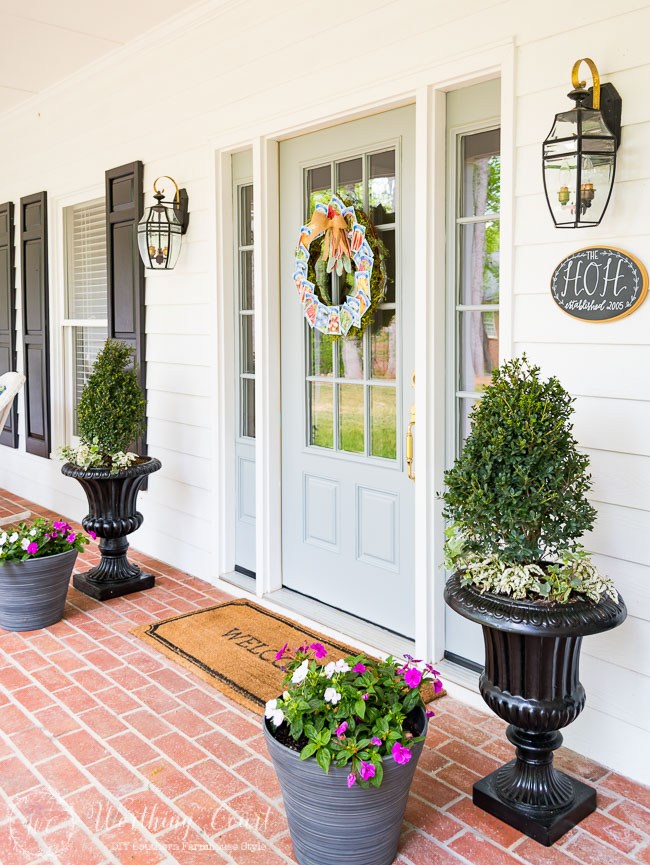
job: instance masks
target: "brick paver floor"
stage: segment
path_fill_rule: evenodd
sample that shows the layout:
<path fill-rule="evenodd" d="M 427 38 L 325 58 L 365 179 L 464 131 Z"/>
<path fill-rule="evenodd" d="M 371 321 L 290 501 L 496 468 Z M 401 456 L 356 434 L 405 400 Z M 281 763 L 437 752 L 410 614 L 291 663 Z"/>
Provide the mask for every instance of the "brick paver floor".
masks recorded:
<path fill-rule="evenodd" d="M 45 630 L 19 634 L 0 631 L 0 864 L 5 865 L 117 865 L 219 865 L 277 865 L 294 862 L 279 790 L 260 731 L 260 719 L 142 643 L 129 632 L 136 625 L 219 602 L 228 596 L 204 582 L 144 555 L 132 556 L 158 576 L 153 590 L 99 604 L 71 588 L 63 621 Z M 600 809 L 549 850 L 475 808 L 471 801 L 472 782 L 512 755 L 501 721 L 447 697 L 438 701 L 409 802 L 397 865 L 460 865 L 464 863 L 577 865 L 621 865 L 632 862 L 650 864 L 650 790 L 563 748 L 557 755 L 558 765 L 598 786 Z M 0 516 L 20 504 L 45 515 L 45 510 L 0 490 Z M 97 556 L 90 550 L 78 562 L 84 570 Z"/>

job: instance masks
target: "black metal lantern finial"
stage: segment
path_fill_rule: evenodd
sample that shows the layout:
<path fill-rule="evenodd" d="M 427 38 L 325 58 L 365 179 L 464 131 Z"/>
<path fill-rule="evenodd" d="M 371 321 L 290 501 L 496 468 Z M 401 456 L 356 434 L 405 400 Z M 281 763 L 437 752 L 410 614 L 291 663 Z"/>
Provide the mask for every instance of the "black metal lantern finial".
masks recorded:
<path fill-rule="evenodd" d="M 174 180 L 168 176 L 161 176 L 156 179 L 153 186 L 156 204 L 145 209 L 144 214 L 138 225 L 138 243 L 140 254 L 146 268 L 153 269 L 173 269 L 178 259 L 182 242 L 181 237 L 186 231 L 189 223 L 188 196 L 185 189 L 180 189 Z M 157 185 L 158 181 L 166 178 L 171 181 L 176 189 L 173 202 L 164 202 L 164 189 L 158 190 Z"/>
<path fill-rule="evenodd" d="M 597 67 L 590 58 L 583 58 L 575 62 L 572 71 L 572 91 L 567 95 L 576 103 L 574 108 L 556 115 L 553 126 L 543 145 L 543 170 L 546 199 L 557 228 L 578 228 L 598 225 L 606 211 L 614 184 L 617 148 L 620 142 L 622 100 L 612 83 L 601 84 Z M 593 88 L 586 90 L 586 82 L 579 80 L 579 69 L 582 62 L 587 64 L 593 76 Z"/>

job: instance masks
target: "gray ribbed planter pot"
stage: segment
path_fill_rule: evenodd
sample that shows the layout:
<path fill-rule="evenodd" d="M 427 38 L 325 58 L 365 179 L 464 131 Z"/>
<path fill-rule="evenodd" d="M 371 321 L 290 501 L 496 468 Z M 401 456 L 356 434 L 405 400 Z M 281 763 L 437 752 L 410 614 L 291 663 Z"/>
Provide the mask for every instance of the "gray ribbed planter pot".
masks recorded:
<path fill-rule="evenodd" d="M 77 556 L 77 551 L 73 549 L 59 554 L 26 560 L 21 562 L 5 562 L 0 565 L 0 627 L 12 631 L 26 631 L 40 629 L 58 622 L 62 617 L 71 575 Z"/>
<path fill-rule="evenodd" d="M 301 865 L 391 865 L 397 854 L 403 817 L 411 784 L 424 742 L 415 743 L 409 763 L 401 766 L 389 758 L 383 760 L 384 777 L 380 788 L 347 787 L 348 768 L 332 767 L 326 776 L 313 757 L 301 762 L 298 752 L 284 746 L 273 737 L 268 719 L 264 719 L 263 728 L 267 744 L 281 788 L 288 822 L 296 858 Z M 428 723 L 424 710 L 417 708 L 422 730 L 425 734 Z"/>

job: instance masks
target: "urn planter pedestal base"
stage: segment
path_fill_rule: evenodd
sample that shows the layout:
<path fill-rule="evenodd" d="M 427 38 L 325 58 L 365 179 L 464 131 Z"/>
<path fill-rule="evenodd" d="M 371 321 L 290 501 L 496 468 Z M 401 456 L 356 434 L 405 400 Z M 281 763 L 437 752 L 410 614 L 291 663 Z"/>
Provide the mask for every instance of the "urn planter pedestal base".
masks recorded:
<path fill-rule="evenodd" d="M 84 530 L 97 534 L 101 556 L 99 564 L 90 570 L 74 576 L 72 585 L 84 594 L 101 601 L 152 588 L 155 582 L 155 576 L 142 572 L 139 566 L 128 561 L 127 554 L 129 546 L 126 536 L 137 530 L 143 523 L 143 516 L 136 508 L 137 497 L 148 476 L 162 467 L 160 461 L 154 457 L 113 474 L 108 469 L 100 468 L 82 469 L 67 462 L 62 468 L 62 473 L 79 481 L 85 492 L 90 512 L 81 520 Z"/>
<path fill-rule="evenodd" d="M 118 597 L 135 592 L 151 589 L 155 583 L 154 575 L 141 572 L 139 576 L 127 580 L 104 582 L 96 582 L 89 575 L 93 572 L 86 572 L 81 574 L 76 574 L 73 578 L 73 587 L 96 600 L 103 601 Z"/>
<path fill-rule="evenodd" d="M 578 676 L 582 637 L 612 629 L 624 621 L 627 611 L 622 599 L 603 598 L 597 603 L 579 597 L 565 604 L 513 599 L 507 596 L 482 593 L 470 585 L 463 585 L 457 573 L 446 583 L 445 596 L 446 603 L 458 613 L 482 626 L 485 645 L 485 669 L 479 681 L 481 695 L 491 710 L 509 724 L 506 734 L 516 750 L 516 758 L 476 783 L 473 794 L 474 804 L 546 846 L 550 846 L 596 808 L 596 791 L 582 782 L 556 770 L 553 765 L 553 753 L 562 743 L 561 729 L 571 724 L 584 708 L 586 695 Z"/>
<path fill-rule="evenodd" d="M 476 806 L 532 838 L 544 846 L 550 846 L 592 812 L 596 810 L 597 804 L 596 790 L 588 785 L 561 772 L 556 773 L 572 790 L 572 800 L 570 804 L 558 809 L 527 809 L 522 806 L 508 803 L 498 794 L 498 777 L 503 768 L 514 767 L 515 760 L 473 784 L 473 801 Z"/>

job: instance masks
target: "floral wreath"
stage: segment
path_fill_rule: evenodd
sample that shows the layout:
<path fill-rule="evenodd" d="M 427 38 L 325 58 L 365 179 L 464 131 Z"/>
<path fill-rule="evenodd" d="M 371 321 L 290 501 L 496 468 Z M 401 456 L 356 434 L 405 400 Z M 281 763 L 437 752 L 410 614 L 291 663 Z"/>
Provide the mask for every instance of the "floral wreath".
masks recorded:
<path fill-rule="evenodd" d="M 325 334 L 345 336 L 352 327 L 360 328 L 363 314 L 371 307 L 371 281 L 374 263 L 374 254 L 365 236 L 367 230 L 358 220 L 353 206 L 345 206 L 339 197 L 333 196 L 328 205 L 320 203 L 316 204 L 309 223 L 302 226 L 295 256 L 295 268 L 293 276 L 302 304 L 305 317 L 311 327 Z M 354 265 L 354 286 L 344 303 L 335 306 L 323 303 L 316 294 L 316 285 L 307 279 L 310 243 L 325 234 L 322 246 L 322 260 L 327 262 L 326 271 L 330 273 L 335 270 L 339 277 L 345 271 L 350 274 Z"/>

